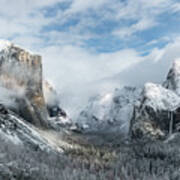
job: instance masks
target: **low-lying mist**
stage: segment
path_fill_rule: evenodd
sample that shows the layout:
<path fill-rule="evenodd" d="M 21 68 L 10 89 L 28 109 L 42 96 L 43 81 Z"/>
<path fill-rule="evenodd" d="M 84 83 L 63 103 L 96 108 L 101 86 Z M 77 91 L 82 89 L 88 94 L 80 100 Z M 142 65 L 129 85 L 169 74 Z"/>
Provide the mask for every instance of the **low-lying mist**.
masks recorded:
<path fill-rule="evenodd" d="M 16 98 L 19 98 L 24 96 L 24 91 L 23 87 L 19 87 L 19 92 L 16 88 L 16 90 L 10 89 L 8 89 L 4 87 L 0 84 L 0 104 L 2 104 L 6 106 L 6 107 L 15 108 L 16 108 L 17 104 L 16 103 Z"/>

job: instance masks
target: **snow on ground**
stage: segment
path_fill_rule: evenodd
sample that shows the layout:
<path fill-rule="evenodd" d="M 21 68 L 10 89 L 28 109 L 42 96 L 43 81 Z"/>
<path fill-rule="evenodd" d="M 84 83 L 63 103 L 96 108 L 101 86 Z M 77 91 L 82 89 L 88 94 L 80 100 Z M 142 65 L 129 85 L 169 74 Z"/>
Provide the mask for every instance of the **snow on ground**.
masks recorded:
<path fill-rule="evenodd" d="M 12 114 L 10 115 L 10 119 L 14 121 L 17 125 L 19 127 L 15 130 L 12 130 L 11 134 L 10 132 L 9 134 L 9 140 L 11 138 L 17 137 L 23 143 L 27 143 L 27 142 L 34 145 L 38 145 L 38 146 L 40 149 L 49 151 L 49 149 L 53 149 L 57 151 L 62 152 L 62 149 L 60 147 L 54 146 L 54 144 L 49 142 L 46 138 L 42 136 L 43 135 L 39 133 L 38 128 L 37 128 L 30 124 L 26 122 L 25 122 L 21 119 Z M 6 135 L 8 135 L 8 134 L 9 133 L 5 132 Z"/>
<path fill-rule="evenodd" d="M 0 136 L 1 140 L 2 140 L 6 142 L 10 141 L 10 143 L 12 143 L 16 145 L 22 145 L 23 143 L 22 142 L 16 134 L 13 134 L 9 131 L 8 130 L 4 131 L 1 129 L 0 130 Z"/>

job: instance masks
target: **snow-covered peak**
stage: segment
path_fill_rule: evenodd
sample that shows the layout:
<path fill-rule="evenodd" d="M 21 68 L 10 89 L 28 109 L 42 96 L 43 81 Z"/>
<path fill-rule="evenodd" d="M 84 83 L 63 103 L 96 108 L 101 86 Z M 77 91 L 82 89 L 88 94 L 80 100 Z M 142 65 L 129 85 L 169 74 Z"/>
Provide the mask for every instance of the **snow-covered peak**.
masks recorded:
<path fill-rule="evenodd" d="M 87 106 L 80 114 L 77 120 L 77 124 L 81 127 L 86 129 L 88 131 L 94 131 L 98 132 L 103 131 L 111 131 L 122 132 L 126 134 L 128 131 L 129 127 L 129 123 L 132 117 L 134 104 L 137 102 L 141 92 L 141 89 L 139 89 L 132 87 L 125 87 L 121 89 L 117 89 L 113 92 L 110 92 L 105 94 L 96 96 L 97 97 L 90 98 L 89 102 Z"/>
<path fill-rule="evenodd" d="M 112 100 L 113 94 L 112 93 L 108 93 L 103 96 L 101 98 L 99 103 L 103 105 L 107 103 L 110 103 Z"/>
<path fill-rule="evenodd" d="M 9 54 L 12 54 L 19 51 L 22 51 L 32 55 L 36 55 L 36 52 L 33 52 L 30 50 L 21 46 L 22 45 L 15 44 L 7 40 L 4 40 L 0 39 L 0 53 L 2 57 L 2 55 L 5 56 Z"/>
<path fill-rule="evenodd" d="M 93 116 L 96 120 L 96 118 L 100 120 L 103 120 L 105 115 L 110 109 L 113 99 L 113 94 L 109 92 L 110 93 L 108 93 L 101 95 L 95 96 L 97 97 L 90 98 L 89 102 L 85 110 L 87 113 L 92 114 L 93 114 Z"/>
<path fill-rule="evenodd" d="M 126 86 L 121 89 L 115 89 L 114 96 L 114 101 L 117 102 L 126 103 L 130 102 L 128 103 L 133 103 L 134 101 L 134 100 L 138 99 L 142 91 L 142 89 L 141 88 Z"/>
<path fill-rule="evenodd" d="M 9 47 L 13 45 L 10 41 L 4 40 L 0 40 L 0 51 L 1 51 L 8 48 Z"/>
<path fill-rule="evenodd" d="M 176 59 L 173 63 L 173 67 L 172 68 L 175 74 L 178 75 L 180 74 L 180 59 Z"/>
<path fill-rule="evenodd" d="M 141 98 L 140 105 L 135 107 L 135 109 L 132 124 L 131 122 L 130 132 L 133 138 L 138 139 L 146 138 L 150 138 L 151 140 L 156 139 L 164 139 L 168 135 L 174 132 L 180 131 L 179 125 L 177 121 L 173 121 L 173 117 L 177 118 L 176 117 L 176 113 L 180 106 L 180 59 L 177 59 L 173 64 L 169 72 L 166 81 L 162 84 L 164 85 L 150 83 L 146 83 L 143 90 Z"/>
<path fill-rule="evenodd" d="M 176 92 L 179 96 L 180 94 L 180 59 L 176 59 L 178 60 L 175 60 L 172 66 L 172 67 L 169 72 L 166 80 L 163 84 L 164 87 L 171 90 L 175 91 L 175 94 Z"/>
<path fill-rule="evenodd" d="M 143 101 L 143 105 L 149 106 L 153 108 L 155 110 L 175 110 L 180 104 L 180 97 L 176 95 L 173 91 L 167 89 L 160 85 L 151 83 L 146 83 L 144 87 L 142 101 Z"/>

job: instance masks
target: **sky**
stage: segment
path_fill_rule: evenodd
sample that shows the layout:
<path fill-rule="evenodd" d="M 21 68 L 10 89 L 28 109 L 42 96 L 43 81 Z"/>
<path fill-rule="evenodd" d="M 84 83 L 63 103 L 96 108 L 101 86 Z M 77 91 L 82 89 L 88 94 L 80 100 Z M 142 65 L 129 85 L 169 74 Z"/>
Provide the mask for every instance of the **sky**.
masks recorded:
<path fill-rule="evenodd" d="M 50 81 L 56 88 L 60 94 L 60 99 L 63 106 L 67 109 L 70 114 L 76 113 L 86 104 L 88 97 L 98 93 L 104 93 L 112 90 L 117 87 L 121 87 L 125 85 L 141 86 L 146 82 L 150 82 L 160 83 L 165 79 L 170 66 L 174 60 L 180 57 L 180 2 L 176 0 L 79 0 L 0 0 L 0 39 L 4 39 L 8 40 L 43 56 L 43 62 L 44 77 Z"/>

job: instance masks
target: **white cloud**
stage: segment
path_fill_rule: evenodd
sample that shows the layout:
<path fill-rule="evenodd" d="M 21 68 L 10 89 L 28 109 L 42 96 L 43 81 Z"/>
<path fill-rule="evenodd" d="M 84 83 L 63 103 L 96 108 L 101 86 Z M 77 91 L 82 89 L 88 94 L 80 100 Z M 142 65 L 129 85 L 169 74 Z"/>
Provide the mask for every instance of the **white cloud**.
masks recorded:
<path fill-rule="evenodd" d="M 124 38 L 129 37 L 137 32 L 140 32 L 151 28 L 158 25 L 160 23 L 157 17 L 165 12 L 171 12 L 174 5 L 174 2 L 171 0 L 160 0 L 154 1 L 140 0 L 136 0 L 134 1 L 128 0 L 127 3 L 120 3 L 118 7 L 117 5 L 115 9 L 114 7 L 115 15 L 116 19 L 120 21 L 121 20 L 131 20 L 135 21 L 131 25 L 121 26 L 113 32 L 112 31 L 113 35 L 119 36 L 120 38 Z"/>
<path fill-rule="evenodd" d="M 110 91 L 117 87 L 120 87 L 124 85 L 143 85 L 145 82 L 150 81 L 158 83 L 162 83 L 165 78 L 170 67 L 174 59 L 180 57 L 180 38 L 176 37 L 174 41 L 170 42 L 163 48 L 154 48 L 150 54 L 143 57 L 136 51 L 132 49 L 127 49 L 123 50 L 113 53 L 104 53 L 98 54 L 92 51 L 89 51 L 85 49 L 71 46 L 55 46 L 44 49 L 39 53 L 43 54 L 44 67 L 44 71 L 45 77 L 50 78 L 52 82 L 61 94 L 61 101 L 63 105 L 67 108 L 70 114 L 77 115 L 80 109 L 84 107 L 89 97 L 95 94 Z"/>
<path fill-rule="evenodd" d="M 27 0 L 19 0 L 15 1 L 13 0 L 5 1 L 7 0 L 4 0 L 0 1 L 0 27 L 1 25 L 0 32 L 0 37 L 5 39 L 12 39 L 17 38 L 18 35 L 22 37 L 27 36 L 32 37 L 34 40 L 34 37 L 40 35 L 40 32 L 43 26 L 47 25 L 51 22 L 53 22 L 53 19 L 44 17 L 44 16 L 40 10 L 42 8 L 49 5 L 53 5 L 55 3 L 59 2 L 59 0 L 46 1 L 34 0 L 31 1 Z"/>
<path fill-rule="evenodd" d="M 87 9 L 98 9 L 98 8 L 103 6 L 104 5 L 109 1 L 105 0 L 100 0 L 91 2 L 93 1 L 91 0 L 73 0 L 71 5 L 69 9 L 66 12 L 66 14 L 70 14 L 79 13 L 79 12 L 81 13 L 87 11 Z"/>
<path fill-rule="evenodd" d="M 140 32 L 153 27 L 157 25 L 157 21 L 156 23 L 153 19 L 150 18 L 144 17 L 141 19 L 136 23 L 128 27 L 122 28 L 119 29 L 113 32 L 113 34 L 120 37 L 121 38 L 125 38 L 129 37 L 133 34 L 137 32 Z"/>
<path fill-rule="evenodd" d="M 175 12 L 180 12 L 180 3 L 174 3 L 172 6 L 172 10 Z"/>
<path fill-rule="evenodd" d="M 55 77 L 54 74 L 58 74 L 59 78 L 63 77 L 65 81 L 61 81 L 61 85 L 67 85 L 67 82 L 73 83 L 79 82 L 88 83 L 108 77 L 113 75 L 142 60 L 142 58 L 138 55 L 136 51 L 131 49 L 122 50 L 114 53 L 105 53 L 97 54 L 93 52 L 90 52 L 85 49 L 71 46 L 64 46 L 62 47 L 56 46 L 52 47 L 49 47 L 45 49 L 42 49 L 40 53 L 43 54 L 44 64 L 46 70 L 47 68 L 47 77 Z M 60 72 L 59 67 L 61 70 Z"/>
<path fill-rule="evenodd" d="M 155 26 L 157 23 L 152 19 L 145 17 L 147 18 L 144 18 L 137 22 L 137 24 L 135 24 L 131 27 L 135 30 L 133 31 L 140 31 L 148 29 L 151 27 Z"/>
<path fill-rule="evenodd" d="M 99 92 L 107 91 L 113 89 L 119 85 L 113 82 L 107 81 L 102 80 L 111 77 L 124 70 L 143 60 L 135 50 L 129 49 L 122 50 L 114 53 L 104 53 L 98 54 L 92 51 L 89 51 L 85 49 L 72 46 L 52 46 L 41 50 L 39 53 L 43 55 L 44 73 L 46 78 L 51 79 L 51 81 L 55 86 L 61 94 L 61 100 L 63 105 L 73 114 L 79 112 L 79 108 L 82 108 L 85 104 L 90 96 Z"/>
<path fill-rule="evenodd" d="M 176 38 L 173 42 L 169 42 L 164 48 L 156 48 L 152 50 L 152 52 L 148 55 L 144 57 L 144 61 L 141 62 L 125 70 L 113 77 L 112 78 L 124 84 L 135 85 L 142 85 L 146 82 L 148 81 L 158 83 L 162 83 L 165 79 L 170 68 L 174 60 L 180 57 L 180 50 L 179 52 L 180 46 L 180 38 L 176 37 Z"/>
<path fill-rule="evenodd" d="M 8 0 L 2 0 L 0 3 L 0 27 L 1 25 L 0 34 L 1 38 L 17 39 L 17 35 L 21 35 L 21 44 L 23 36 L 27 40 L 27 36 L 32 37 L 33 40 L 38 39 L 37 37 L 46 38 L 51 42 L 55 41 L 54 39 L 58 40 L 61 44 L 70 44 L 74 43 L 78 45 L 82 45 L 85 40 L 92 38 L 96 38 L 96 33 L 90 30 L 100 25 L 102 21 L 112 20 L 117 22 L 117 28 L 118 24 L 121 20 L 132 20 L 135 22 L 130 25 L 121 26 L 112 32 L 112 34 L 120 38 L 129 37 L 137 32 L 146 30 L 155 26 L 159 23 L 157 19 L 157 16 L 162 13 L 168 11 L 174 12 L 177 3 L 173 3 L 173 0 L 158 0 L 154 1 L 140 0 L 128 0 L 124 2 L 117 0 L 110 1 L 106 0 L 100 0 L 96 1 L 90 0 L 49 0 L 45 1 L 39 0 Z M 53 7 L 57 3 L 61 3 L 64 2 L 69 2 L 70 6 L 65 10 L 59 9 L 57 13 L 54 17 L 45 17 L 42 9 L 46 7 Z M 57 29 L 47 33 L 41 31 L 45 27 L 51 27 L 55 23 L 62 27 L 64 23 L 70 21 L 73 17 L 78 17 L 78 21 L 76 25 L 73 25 L 64 31 L 59 32 Z M 97 15 L 97 19 L 92 16 L 93 13 Z M 27 41 L 24 41 L 23 45 L 27 43 Z M 42 40 L 41 46 L 44 45 Z M 28 47 L 30 44 L 28 42 Z M 34 47 L 34 44 L 31 45 Z"/>

